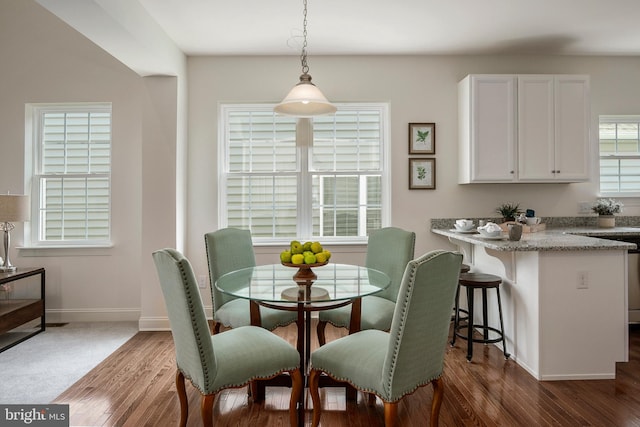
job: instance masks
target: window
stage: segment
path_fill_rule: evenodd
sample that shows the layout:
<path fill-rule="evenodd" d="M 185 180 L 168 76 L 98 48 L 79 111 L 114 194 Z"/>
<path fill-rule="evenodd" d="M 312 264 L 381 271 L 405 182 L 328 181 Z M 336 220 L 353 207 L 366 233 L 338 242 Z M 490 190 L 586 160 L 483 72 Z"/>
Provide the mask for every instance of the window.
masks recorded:
<path fill-rule="evenodd" d="M 27 170 L 32 172 L 30 178 L 32 210 L 30 236 L 31 244 L 35 246 L 72 245 L 96 245 L 109 244 L 110 239 L 111 110 L 111 104 L 66 104 L 46 105 L 35 104 L 27 106 L 27 115 L 33 131 L 31 150 L 27 149 Z"/>
<path fill-rule="evenodd" d="M 346 104 L 338 106 L 338 112 L 331 116 L 321 116 L 311 119 L 299 119 L 277 115 L 273 111 L 273 105 L 223 105 L 221 109 L 220 198 L 220 226 L 250 229 L 255 242 L 285 242 L 294 238 L 321 240 L 325 242 L 365 242 L 369 231 L 389 224 L 389 189 L 387 129 L 388 109 L 387 104 Z"/>
<path fill-rule="evenodd" d="M 640 116 L 600 116 L 599 125 L 600 177 L 600 191 L 602 195 L 623 196 L 640 196 Z"/>

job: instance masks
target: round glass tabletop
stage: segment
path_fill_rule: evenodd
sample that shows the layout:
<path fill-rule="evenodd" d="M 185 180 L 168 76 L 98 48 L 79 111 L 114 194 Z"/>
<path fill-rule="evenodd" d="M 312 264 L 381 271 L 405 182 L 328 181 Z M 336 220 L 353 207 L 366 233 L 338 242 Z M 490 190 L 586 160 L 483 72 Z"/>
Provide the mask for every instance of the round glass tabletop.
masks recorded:
<path fill-rule="evenodd" d="M 297 303 L 326 302 L 352 299 L 376 293 L 388 287 L 390 283 L 389 277 L 384 273 L 377 270 L 361 266 L 331 263 L 311 269 L 317 278 L 303 282 L 296 283 L 293 276 L 298 273 L 298 269 L 278 264 L 263 265 L 241 269 L 225 274 L 218 279 L 215 285 L 222 292 L 236 297 L 265 302 L 288 302 Z"/>

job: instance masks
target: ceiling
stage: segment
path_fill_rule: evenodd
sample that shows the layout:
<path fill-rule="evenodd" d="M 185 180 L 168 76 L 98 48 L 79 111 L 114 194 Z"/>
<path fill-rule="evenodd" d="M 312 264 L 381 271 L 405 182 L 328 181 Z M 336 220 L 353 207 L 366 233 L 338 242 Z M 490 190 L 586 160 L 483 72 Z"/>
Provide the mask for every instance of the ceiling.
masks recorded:
<path fill-rule="evenodd" d="M 503 0 L 308 0 L 308 51 L 310 55 L 409 54 L 499 54 L 504 53 L 590 55 L 640 55 L 640 0 L 539 0 L 535 1 Z M 290 55 L 301 53 L 302 0 L 137 0 L 184 53 L 191 55 Z"/>

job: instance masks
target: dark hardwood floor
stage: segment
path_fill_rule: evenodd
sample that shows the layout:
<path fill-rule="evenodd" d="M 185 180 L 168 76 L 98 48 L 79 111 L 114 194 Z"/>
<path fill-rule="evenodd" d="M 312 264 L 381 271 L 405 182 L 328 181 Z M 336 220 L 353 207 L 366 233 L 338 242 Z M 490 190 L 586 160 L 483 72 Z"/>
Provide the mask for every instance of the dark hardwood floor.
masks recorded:
<path fill-rule="evenodd" d="M 498 347 L 475 344 L 473 363 L 468 363 L 465 358 L 465 341 L 458 342 L 455 348 L 448 348 L 445 360 L 445 392 L 439 425 L 449 426 L 640 426 L 640 328 L 633 326 L 630 330 L 630 362 L 617 365 L 617 378 L 613 380 L 538 382 L 511 360 L 505 361 Z M 140 332 L 97 367 L 58 397 L 54 403 L 70 403 L 70 425 L 75 426 L 174 426 L 178 424 L 179 406 L 174 384 L 175 362 L 172 339 L 169 332 Z M 215 426 L 283 426 L 288 424 L 287 410 L 289 389 L 268 388 L 265 402 L 253 404 L 243 388 L 222 392 L 215 401 L 214 420 Z M 375 427 L 384 425 L 382 403 L 378 400 L 374 406 L 368 406 L 363 395 L 359 393 L 357 403 L 345 401 L 343 388 L 321 390 L 324 407 L 321 426 L 358 426 Z M 428 426 L 432 389 L 427 385 L 404 399 L 399 406 L 399 426 Z M 202 426 L 199 411 L 199 393 L 189 385 L 190 412 L 188 426 Z M 294 343 L 296 331 L 292 324 L 275 332 Z M 328 325 L 327 340 L 335 339 L 345 332 Z M 306 424 L 310 425 L 311 412 L 307 410 Z M 599 344 L 594 336 L 594 347 Z"/>

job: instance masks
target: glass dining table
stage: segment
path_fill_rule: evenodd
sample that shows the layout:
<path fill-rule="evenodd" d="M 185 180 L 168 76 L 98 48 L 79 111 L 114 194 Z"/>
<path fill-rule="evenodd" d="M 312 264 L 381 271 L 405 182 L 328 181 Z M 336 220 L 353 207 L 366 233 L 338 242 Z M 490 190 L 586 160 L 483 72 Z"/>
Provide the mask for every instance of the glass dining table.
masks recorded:
<path fill-rule="evenodd" d="M 378 292 L 390 286 L 390 278 L 384 273 L 375 269 L 354 265 L 329 263 L 318 267 L 298 266 L 287 266 L 280 264 L 261 265 L 233 271 L 219 277 L 215 285 L 222 293 L 250 300 L 251 325 L 260 326 L 259 306 L 282 310 L 297 311 L 297 349 L 300 355 L 300 364 L 306 377 L 311 350 L 311 316 L 312 312 L 340 307 L 352 304 L 349 334 L 360 330 L 361 298 Z M 299 406 L 302 415 L 304 410 L 304 402 L 300 401 Z M 262 396 L 253 396 L 261 401 Z M 300 422 L 305 417 L 299 417 Z"/>

